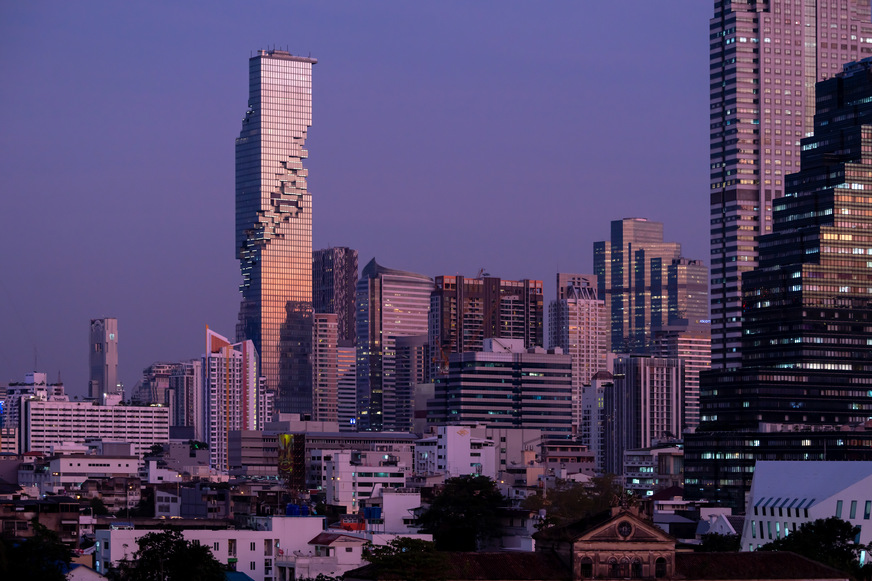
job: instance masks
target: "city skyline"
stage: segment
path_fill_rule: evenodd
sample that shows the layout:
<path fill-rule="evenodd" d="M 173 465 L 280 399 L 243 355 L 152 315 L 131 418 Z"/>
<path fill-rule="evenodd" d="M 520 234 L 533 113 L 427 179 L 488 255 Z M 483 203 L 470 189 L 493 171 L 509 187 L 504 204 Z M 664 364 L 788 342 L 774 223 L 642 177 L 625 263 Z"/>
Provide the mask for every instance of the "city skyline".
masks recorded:
<path fill-rule="evenodd" d="M 3 257 L 0 290 L 0 382 L 19 381 L 33 367 L 65 382 L 71 395 L 87 391 L 86 321 L 106 315 L 120 320 L 119 377 L 128 390 L 154 361 L 179 361 L 200 356 L 202 326 L 209 320 L 222 334 L 232 334 L 239 304 L 239 271 L 233 259 L 233 140 L 238 134 L 247 58 L 258 49 L 281 48 L 320 59 L 313 94 L 313 128 L 309 137 L 311 188 L 317 195 L 312 247 L 347 246 L 358 249 L 363 264 L 371 259 L 430 276 L 454 272 L 471 278 L 481 267 L 502 279 L 544 279 L 548 297 L 555 272 L 591 272 L 590 244 L 607 236 L 606 222 L 634 215 L 664 222 L 673 239 L 691 248 L 704 248 L 708 222 L 705 188 L 705 30 L 712 6 L 694 3 L 667 15 L 642 1 L 596 6 L 557 5 L 545 14 L 499 4 L 406 7 L 400 4 L 309 6 L 293 3 L 288 8 L 299 25 L 291 32 L 274 17 L 271 4 L 204 17 L 196 8 L 151 9 L 101 4 L 80 8 L 59 3 L 43 9 L 4 5 L 0 65 L 16 91 L 0 93 L 6 131 L 2 137 L 4 210 L 0 219 L 2 241 L 19 250 Z M 506 236 L 505 226 L 533 217 L 530 237 Z M 651 22 L 658 22 L 658 39 L 642 59 L 636 45 L 651 37 Z M 519 150 L 533 152 L 526 164 L 506 166 Z M 445 170 L 453 174 L 450 188 L 433 177 Z M 629 158 L 640 167 L 636 173 L 616 169 Z M 43 183 L 49 170 L 62 180 Z"/>

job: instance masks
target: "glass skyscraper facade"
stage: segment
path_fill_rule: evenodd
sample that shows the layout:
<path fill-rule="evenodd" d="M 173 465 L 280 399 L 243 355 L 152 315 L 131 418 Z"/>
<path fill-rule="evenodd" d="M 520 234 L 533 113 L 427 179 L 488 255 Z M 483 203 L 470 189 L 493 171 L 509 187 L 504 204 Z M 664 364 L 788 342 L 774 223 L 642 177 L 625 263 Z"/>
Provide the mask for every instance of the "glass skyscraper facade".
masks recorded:
<path fill-rule="evenodd" d="M 759 267 L 742 276 L 743 306 L 742 367 L 703 374 L 700 389 L 700 430 L 686 438 L 686 490 L 690 498 L 716 500 L 740 507 L 750 486 L 755 460 L 872 460 L 872 430 L 866 428 L 872 417 L 872 61 L 846 65 L 844 74 L 817 84 L 814 135 L 801 140 L 801 171 L 786 176 L 786 195 L 773 201 L 773 232 L 759 239 Z"/>
<path fill-rule="evenodd" d="M 799 170 L 800 140 L 811 133 L 815 108 L 815 83 L 838 74 L 843 63 L 872 55 L 872 26 L 869 0 L 714 0 L 714 16 L 710 22 L 710 175 L 712 368 L 737 368 L 741 362 L 742 320 L 742 274 L 758 265 L 758 237 L 772 231 L 772 200 L 784 195 L 785 176 Z"/>
<path fill-rule="evenodd" d="M 312 331 L 312 206 L 307 184 L 308 171 L 303 164 L 308 155 L 305 145 L 308 129 L 311 125 L 311 75 L 316 59 L 294 56 L 282 50 L 261 50 L 249 60 L 249 101 L 236 147 L 236 250 L 242 274 L 242 299 L 237 330 L 237 340 L 251 339 L 260 356 L 262 373 L 269 389 L 276 392 L 276 408 L 282 412 L 309 413 L 312 405 L 312 376 L 310 360 Z"/>

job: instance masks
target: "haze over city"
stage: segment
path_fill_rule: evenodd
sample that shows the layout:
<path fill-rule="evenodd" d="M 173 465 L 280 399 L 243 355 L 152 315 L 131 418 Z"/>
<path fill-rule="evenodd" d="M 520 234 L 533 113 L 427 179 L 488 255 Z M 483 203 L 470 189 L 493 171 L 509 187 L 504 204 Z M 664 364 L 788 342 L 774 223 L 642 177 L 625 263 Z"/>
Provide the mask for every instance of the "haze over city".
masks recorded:
<path fill-rule="evenodd" d="M 123 4 L 114 2 L 14 4 L 0 5 L 0 55 L 2 130 L 0 239 L 4 247 L 0 264 L 0 381 L 17 381 L 33 369 L 61 377 L 71 395 L 86 393 L 88 320 L 99 316 L 119 319 L 120 380 L 131 388 L 149 363 L 197 357 L 202 352 L 204 325 L 232 337 L 239 308 L 239 266 L 234 254 L 234 145 L 247 104 L 247 59 L 259 48 L 278 48 L 319 59 L 313 71 L 313 118 L 307 141 L 309 185 L 313 198 L 313 249 L 342 245 L 358 249 L 362 266 L 374 256 L 386 266 L 432 275 L 460 273 L 472 277 L 481 269 L 506 279 L 544 279 L 546 299 L 552 298 L 555 272 L 591 272 L 592 242 L 609 238 L 609 221 L 635 215 L 665 223 L 665 238 L 682 243 L 685 257 L 709 260 L 707 29 L 711 3 L 684 1 L 668 6 L 636 0 L 604 3 L 531 3 L 271 2 L 248 4 L 224 2 Z"/>

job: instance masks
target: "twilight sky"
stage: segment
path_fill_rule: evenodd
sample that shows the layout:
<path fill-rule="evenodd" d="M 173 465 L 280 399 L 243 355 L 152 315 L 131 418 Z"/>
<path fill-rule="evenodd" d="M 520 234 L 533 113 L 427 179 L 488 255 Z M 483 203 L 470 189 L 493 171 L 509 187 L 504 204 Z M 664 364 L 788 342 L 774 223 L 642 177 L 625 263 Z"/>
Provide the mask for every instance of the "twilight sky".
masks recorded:
<path fill-rule="evenodd" d="M 202 354 L 205 325 L 232 338 L 238 311 L 240 276 L 234 254 L 234 144 L 247 103 L 247 59 L 258 48 L 280 48 L 319 59 L 313 73 L 313 123 L 308 140 L 314 247 L 349 246 L 359 249 L 361 267 L 374 256 L 385 266 L 424 273 L 475 276 L 480 268 L 506 279 L 544 279 L 547 300 L 553 298 L 555 272 L 591 272 L 593 241 L 608 239 L 610 220 L 633 216 L 665 222 L 666 239 L 682 243 L 685 257 L 708 260 L 708 25 L 712 2 L 697 0 L 638 0 L 526 2 L 282 1 L 113 2 L 0 2 L 0 383 L 19 381 L 34 368 L 62 378 L 70 395 L 86 394 L 89 319 L 106 316 L 119 318 L 120 378 L 129 389 L 153 361 L 178 361 Z"/>

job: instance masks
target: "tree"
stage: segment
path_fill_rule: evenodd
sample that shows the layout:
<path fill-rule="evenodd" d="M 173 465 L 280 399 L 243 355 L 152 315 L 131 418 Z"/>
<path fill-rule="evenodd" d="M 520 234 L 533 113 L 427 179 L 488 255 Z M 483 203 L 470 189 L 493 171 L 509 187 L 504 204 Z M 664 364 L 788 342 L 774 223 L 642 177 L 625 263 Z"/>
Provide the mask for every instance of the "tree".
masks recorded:
<path fill-rule="evenodd" d="M 132 559 L 122 561 L 112 577 L 120 581 L 168 581 L 178 579 L 189 581 L 223 581 L 225 570 L 224 566 L 216 560 L 207 546 L 185 540 L 179 530 L 167 529 L 160 532 L 149 533 L 138 539 L 138 549 Z"/>
<path fill-rule="evenodd" d="M 741 535 L 737 534 L 730 534 L 708 533 L 702 535 L 701 539 L 702 543 L 695 548 L 695 552 L 740 552 L 741 543 Z"/>
<path fill-rule="evenodd" d="M 368 543 L 364 546 L 363 557 L 378 568 L 378 578 L 415 579 L 433 581 L 445 579 L 445 573 L 448 562 L 448 556 L 437 551 L 435 543 L 427 541 L 405 537 L 397 537 L 385 545 L 378 546 Z"/>
<path fill-rule="evenodd" d="M 0 540 L 0 578 L 7 579 L 28 579 L 34 581 L 63 581 L 65 577 L 64 570 L 71 560 L 70 550 L 60 539 L 58 534 L 40 523 L 34 518 L 31 522 L 34 536 L 20 541 Z"/>
<path fill-rule="evenodd" d="M 625 494 L 614 474 L 592 478 L 588 484 L 558 479 L 555 485 L 548 489 L 527 497 L 522 503 L 523 508 L 534 511 L 545 510 L 545 518 L 538 527 L 541 528 L 576 521 L 604 511 L 618 504 Z"/>
<path fill-rule="evenodd" d="M 860 527 L 835 517 L 803 523 L 795 532 L 762 546 L 759 550 L 766 551 L 790 551 L 850 574 L 857 578 L 868 578 L 872 572 L 872 567 L 868 564 L 864 567 L 860 566 L 859 558 L 861 551 L 872 551 L 872 543 L 863 546 L 855 542 L 859 537 Z"/>
<path fill-rule="evenodd" d="M 90 506 L 92 510 L 92 514 L 95 516 L 104 516 L 109 514 L 109 511 L 101 497 L 94 497 L 90 499 Z"/>
<path fill-rule="evenodd" d="M 447 479 L 443 488 L 419 519 L 424 531 L 433 534 L 437 549 L 452 551 L 476 551 L 485 539 L 499 534 L 500 522 L 496 514 L 497 509 L 505 504 L 505 499 L 492 480 L 485 476 L 468 476 Z"/>

